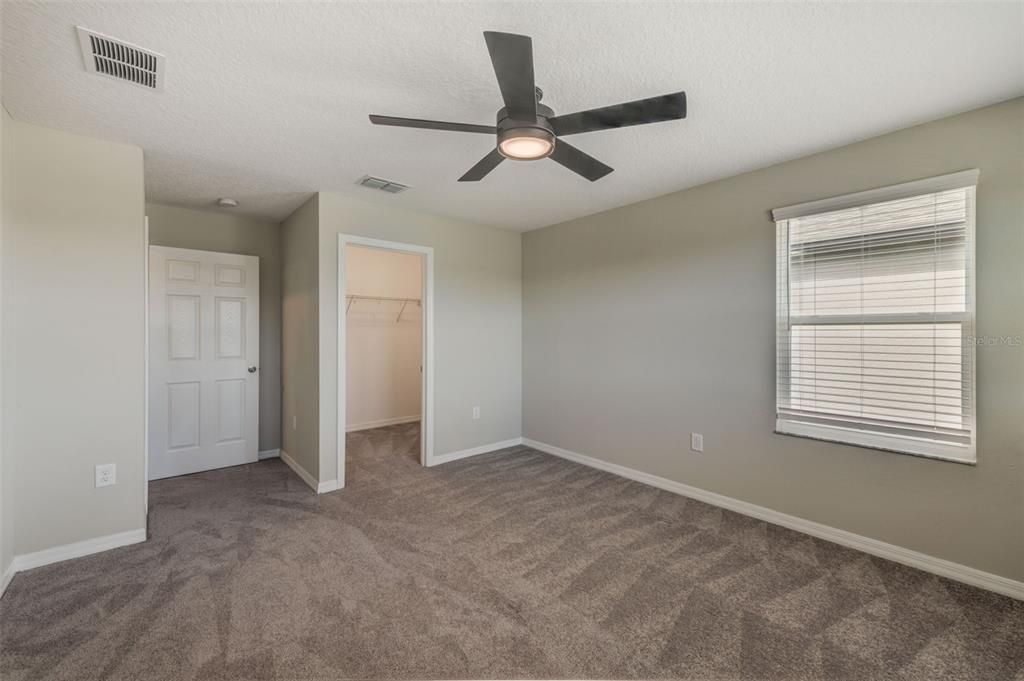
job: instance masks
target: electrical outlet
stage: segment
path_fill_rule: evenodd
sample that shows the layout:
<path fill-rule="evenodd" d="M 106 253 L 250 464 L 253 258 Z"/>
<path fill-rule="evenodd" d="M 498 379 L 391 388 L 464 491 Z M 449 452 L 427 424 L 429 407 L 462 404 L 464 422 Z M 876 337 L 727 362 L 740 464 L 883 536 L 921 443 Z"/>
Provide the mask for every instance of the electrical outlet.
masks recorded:
<path fill-rule="evenodd" d="M 691 450 L 697 452 L 703 452 L 703 435 L 699 433 L 691 433 Z"/>
<path fill-rule="evenodd" d="M 297 417 L 293 414 L 291 421 L 291 427 L 294 432 L 297 428 Z"/>
<path fill-rule="evenodd" d="M 114 485 L 116 482 L 116 465 L 112 463 L 108 464 L 98 465 L 95 468 L 95 486 L 96 488 Z"/>
<path fill-rule="evenodd" d="M 477 421 L 480 417 L 480 407 L 478 406 L 474 406 L 472 410 L 472 419 Z"/>

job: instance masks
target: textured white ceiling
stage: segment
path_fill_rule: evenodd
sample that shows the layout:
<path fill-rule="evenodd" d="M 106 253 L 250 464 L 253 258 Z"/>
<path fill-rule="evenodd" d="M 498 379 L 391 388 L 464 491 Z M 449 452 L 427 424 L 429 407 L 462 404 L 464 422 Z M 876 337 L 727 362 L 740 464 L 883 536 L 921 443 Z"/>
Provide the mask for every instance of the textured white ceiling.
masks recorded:
<path fill-rule="evenodd" d="M 313 191 L 325 190 L 522 231 L 615 207 L 1020 95 L 1024 88 L 1024 3 L 905 4 L 441 3 L 33 3 L 3 2 L 3 103 L 16 119 L 141 146 L 145 150 L 147 197 L 162 202 L 208 208 L 219 195 L 240 199 L 240 213 L 283 219 Z M 537 77 L 547 104 L 562 113 L 686 89 L 690 114 L 686 120 L 576 136 L 572 142 L 617 170 L 593 185 L 551 161 L 504 163 L 481 183 L 459 183 L 455 180 L 493 147 L 486 135 L 375 127 L 366 121 L 369 113 L 491 124 L 501 101 L 481 32 L 490 29 L 532 35 Z M 84 72 L 73 26 L 81 25 L 167 55 L 166 88 L 161 94 Z M 389 195 L 353 185 L 365 173 L 413 186 L 402 195 Z"/>

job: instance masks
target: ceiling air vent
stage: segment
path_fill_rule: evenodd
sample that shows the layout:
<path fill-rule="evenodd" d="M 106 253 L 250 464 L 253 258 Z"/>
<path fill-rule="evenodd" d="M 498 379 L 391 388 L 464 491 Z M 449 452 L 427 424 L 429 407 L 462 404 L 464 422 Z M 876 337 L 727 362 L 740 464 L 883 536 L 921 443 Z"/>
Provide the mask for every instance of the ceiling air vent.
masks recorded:
<path fill-rule="evenodd" d="M 366 187 L 383 191 L 390 193 L 399 193 L 409 188 L 408 186 L 395 182 L 371 176 L 365 176 L 358 181 L 359 185 Z"/>
<path fill-rule="evenodd" d="M 158 91 L 163 89 L 164 67 L 165 57 L 155 52 L 95 32 L 81 27 L 76 27 L 85 66 L 87 71 L 123 80 Z"/>

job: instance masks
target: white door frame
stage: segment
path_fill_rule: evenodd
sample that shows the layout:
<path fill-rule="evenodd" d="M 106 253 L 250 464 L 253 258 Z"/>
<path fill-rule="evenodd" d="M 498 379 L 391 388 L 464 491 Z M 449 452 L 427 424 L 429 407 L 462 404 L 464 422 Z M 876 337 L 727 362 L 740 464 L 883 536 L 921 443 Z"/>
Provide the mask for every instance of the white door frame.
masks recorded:
<path fill-rule="evenodd" d="M 150 270 L 149 264 L 150 258 L 150 239 L 148 215 L 144 219 L 144 251 L 143 255 L 144 263 L 144 283 L 143 287 L 144 305 L 144 378 L 143 384 L 144 396 L 143 408 L 144 412 L 144 467 L 143 474 L 144 525 L 148 533 L 148 505 L 149 477 L 149 452 L 150 422 L 149 418 L 150 400 L 149 392 L 150 352 L 149 344 L 150 340 L 150 302 L 149 298 L 150 288 L 149 282 Z"/>
<path fill-rule="evenodd" d="M 345 480 L 345 447 L 347 414 L 346 403 L 346 345 L 347 337 L 345 247 L 351 245 L 396 252 L 410 253 L 423 256 L 424 262 L 422 288 L 423 322 L 421 331 L 422 335 L 421 422 L 420 455 L 421 466 L 434 466 L 434 402 L 433 398 L 434 372 L 434 254 L 433 247 L 384 240 L 339 233 L 337 259 L 338 283 L 337 332 L 338 336 L 337 379 L 337 472 L 338 486 L 343 488 Z"/>

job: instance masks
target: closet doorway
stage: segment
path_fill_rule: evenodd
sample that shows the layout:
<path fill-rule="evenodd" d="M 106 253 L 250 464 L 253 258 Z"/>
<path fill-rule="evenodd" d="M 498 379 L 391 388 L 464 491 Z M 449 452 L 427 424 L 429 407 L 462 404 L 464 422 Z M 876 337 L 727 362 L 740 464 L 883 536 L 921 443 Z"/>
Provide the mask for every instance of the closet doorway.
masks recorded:
<path fill-rule="evenodd" d="M 365 444 L 364 440 L 376 438 L 393 442 L 395 450 L 389 456 L 412 459 L 423 465 L 431 465 L 433 453 L 432 354 L 433 248 L 340 234 L 338 266 L 339 276 L 338 469 L 340 479 L 344 479 L 347 445 Z"/>

